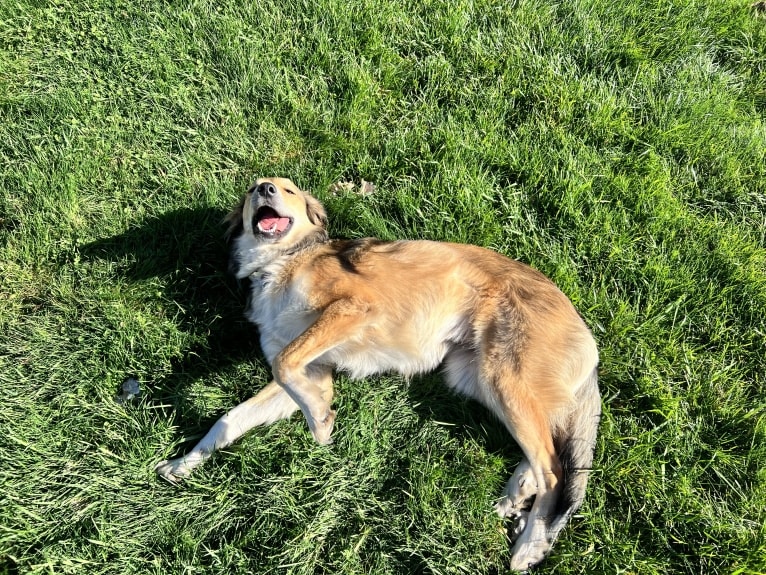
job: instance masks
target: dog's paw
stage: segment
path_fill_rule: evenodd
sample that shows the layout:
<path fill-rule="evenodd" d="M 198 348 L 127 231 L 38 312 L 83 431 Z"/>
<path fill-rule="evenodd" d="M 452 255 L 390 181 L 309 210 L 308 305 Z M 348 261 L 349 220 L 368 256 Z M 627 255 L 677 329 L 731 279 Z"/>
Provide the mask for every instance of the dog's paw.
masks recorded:
<path fill-rule="evenodd" d="M 516 520 L 522 516 L 526 517 L 532 505 L 533 499 L 524 500 L 518 501 L 507 495 L 503 495 L 494 506 L 494 508 L 498 516 L 502 518 L 512 518 Z"/>
<path fill-rule="evenodd" d="M 549 544 L 539 546 L 525 546 L 525 548 L 514 552 L 512 556 L 510 566 L 513 571 L 526 572 L 533 568 L 544 560 L 550 548 Z"/>
<path fill-rule="evenodd" d="M 529 522 L 528 517 L 524 516 L 519 516 L 518 523 L 514 527 L 514 534 L 519 526 L 523 526 L 518 532 L 512 553 L 511 562 L 511 569 L 523 572 L 528 570 L 541 562 L 546 556 L 551 548 L 551 543 L 546 536 L 545 523 L 540 520 Z"/>
<path fill-rule="evenodd" d="M 512 512 L 512 503 L 509 497 L 503 496 L 495 503 L 494 508 L 495 511 L 500 518 L 505 518 L 509 516 Z"/>
<path fill-rule="evenodd" d="M 500 518 L 506 518 L 515 515 L 517 511 L 511 498 L 507 496 L 503 496 L 495 503 L 494 507 L 495 511 Z"/>
<path fill-rule="evenodd" d="M 528 461 L 525 458 L 517 467 L 513 475 L 506 484 L 502 495 L 495 506 L 495 510 L 501 518 L 512 517 L 517 517 L 525 511 L 529 511 L 533 503 L 537 493 L 537 484 L 535 480 L 534 473 Z"/>
<path fill-rule="evenodd" d="M 172 483 L 176 483 L 186 478 L 191 474 L 192 468 L 187 465 L 183 457 L 175 459 L 161 461 L 155 468 L 155 472 L 161 477 Z"/>
<path fill-rule="evenodd" d="M 529 512 L 525 511 L 520 511 L 514 516 L 512 529 L 510 531 L 510 535 L 511 541 L 515 542 L 519 537 L 522 533 L 526 527 L 528 520 Z"/>
<path fill-rule="evenodd" d="M 328 414 L 322 421 L 318 423 L 313 431 L 313 435 L 316 441 L 320 445 L 329 445 L 333 443 L 331 435 L 334 425 L 336 414 L 336 410 L 329 410 Z"/>

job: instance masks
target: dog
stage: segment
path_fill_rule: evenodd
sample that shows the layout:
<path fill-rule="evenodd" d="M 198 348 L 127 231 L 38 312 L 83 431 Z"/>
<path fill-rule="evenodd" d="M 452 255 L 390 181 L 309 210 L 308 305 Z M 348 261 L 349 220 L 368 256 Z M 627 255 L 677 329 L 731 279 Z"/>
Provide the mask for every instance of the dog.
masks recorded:
<path fill-rule="evenodd" d="M 333 240 L 328 237 L 326 212 L 320 202 L 285 178 L 258 179 L 226 219 L 232 250 L 230 265 L 238 278 L 251 280 L 247 318 L 258 326 L 262 349 L 273 371 L 273 381 L 220 419 L 187 455 L 157 465 L 159 475 L 173 482 L 188 476 L 194 468 L 256 426 L 287 418 L 300 408 L 317 443 L 329 445 L 336 413 L 332 408 L 334 370 L 346 371 L 355 379 L 393 370 L 409 376 L 442 367 L 448 387 L 480 402 L 504 424 L 524 454 L 495 507 L 500 516 L 514 519 L 511 568 L 523 572 L 543 560 L 562 528 L 583 501 L 592 461 L 601 410 L 597 371 L 598 353 L 594 338 L 569 300 L 551 281 L 531 267 L 479 246 L 429 241 Z"/>

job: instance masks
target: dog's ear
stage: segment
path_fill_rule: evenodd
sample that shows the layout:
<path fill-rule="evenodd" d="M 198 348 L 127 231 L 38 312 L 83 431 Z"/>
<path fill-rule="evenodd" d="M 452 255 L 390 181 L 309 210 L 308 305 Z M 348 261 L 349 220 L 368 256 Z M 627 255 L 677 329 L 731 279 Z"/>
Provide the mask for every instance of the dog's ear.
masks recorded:
<path fill-rule="evenodd" d="M 240 199 L 240 200 L 235 208 L 224 218 L 223 222 L 227 228 L 224 234 L 225 240 L 229 240 L 233 237 L 239 236 L 244 231 L 243 218 L 243 212 L 247 194 Z"/>
<path fill-rule="evenodd" d="M 319 201 L 306 193 L 305 197 L 307 214 L 309 219 L 313 224 L 318 225 L 324 228 L 327 223 L 327 217 L 325 209 Z"/>

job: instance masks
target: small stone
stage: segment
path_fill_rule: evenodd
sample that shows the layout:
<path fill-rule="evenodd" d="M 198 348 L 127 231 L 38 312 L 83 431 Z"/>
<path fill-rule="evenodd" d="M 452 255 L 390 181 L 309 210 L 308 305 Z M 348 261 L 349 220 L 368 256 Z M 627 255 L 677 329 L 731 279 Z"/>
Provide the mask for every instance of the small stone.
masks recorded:
<path fill-rule="evenodd" d="M 123 392 L 116 397 L 116 401 L 120 404 L 125 404 L 138 397 L 141 391 L 139 382 L 133 378 L 128 378 L 122 385 L 121 390 Z"/>

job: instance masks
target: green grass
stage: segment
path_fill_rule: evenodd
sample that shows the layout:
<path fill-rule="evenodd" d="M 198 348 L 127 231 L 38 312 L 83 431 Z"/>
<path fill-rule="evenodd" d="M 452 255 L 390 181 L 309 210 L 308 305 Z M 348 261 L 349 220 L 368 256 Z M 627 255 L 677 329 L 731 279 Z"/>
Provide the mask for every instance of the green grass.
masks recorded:
<path fill-rule="evenodd" d="M 592 480 L 585 503 L 540 573 L 766 574 L 766 22 L 744 2 L 652 2 L 637 0 L 398 2 L 379 0 L 133 2 L 1 0 L 0 19 L 0 573 L 397 573 L 506 573 L 511 550 L 491 504 L 520 456 L 506 432 L 478 406 L 448 394 L 435 376 L 406 383 L 395 376 L 337 383 L 338 423 L 332 448 L 315 447 L 302 417 L 257 430 L 176 488 L 154 477 L 155 462 L 189 447 L 222 413 L 257 390 L 269 377 L 254 331 L 243 319 L 244 290 L 227 276 L 220 220 L 250 180 L 259 175 L 287 175 L 326 201 L 333 235 L 425 238 L 482 244 L 531 264 L 552 277 L 573 300 L 600 342 L 604 414 Z M 327 192 L 333 181 L 361 178 L 375 182 L 378 192 L 369 197 Z M 123 406 L 115 401 L 120 384 L 131 375 L 143 383 L 139 401 Z"/>

